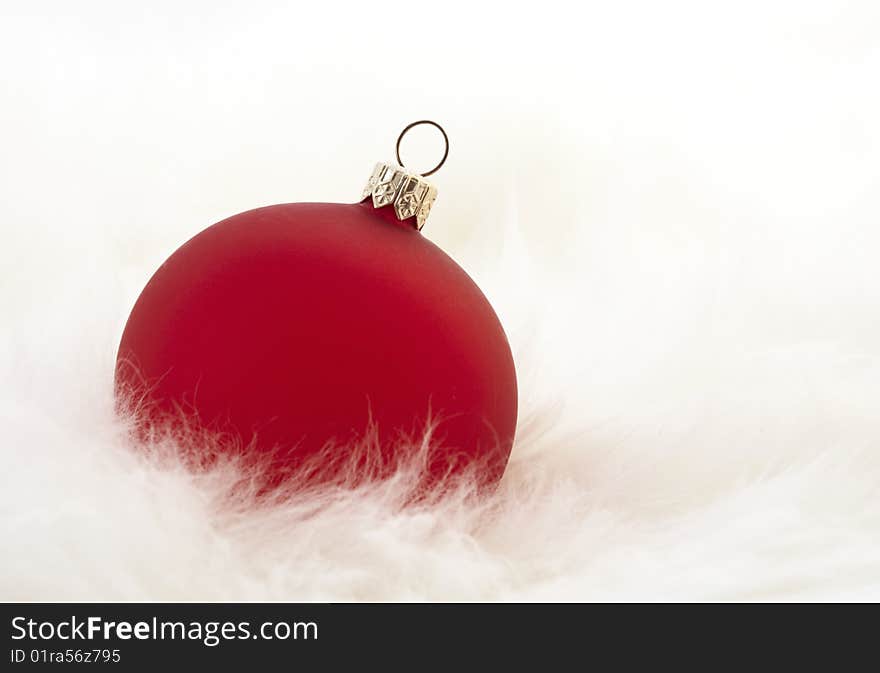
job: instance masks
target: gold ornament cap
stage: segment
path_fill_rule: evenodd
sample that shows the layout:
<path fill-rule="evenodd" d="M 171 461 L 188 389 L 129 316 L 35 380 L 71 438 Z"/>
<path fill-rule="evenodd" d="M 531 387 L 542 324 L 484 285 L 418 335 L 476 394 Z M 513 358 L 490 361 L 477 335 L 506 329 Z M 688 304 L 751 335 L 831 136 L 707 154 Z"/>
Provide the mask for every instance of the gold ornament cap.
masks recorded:
<path fill-rule="evenodd" d="M 394 166 L 389 163 L 378 162 L 363 191 L 362 199 L 371 198 L 374 208 L 392 206 L 398 220 L 402 221 L 415 216 L 417 229 L 422 229 L 437 195 L 437 188 L 420 176 L 409 172 L 399 166 Z"/>
<path fill-rule="evenodd" d="M 445 163 L 449 150 L 449 142 L 445 131 L 438 123 L 428 120 L 421 120 L 412 123 L 405 127 L 397 139 L 396 150 L 398 166 L 388 162 L 377 163 L 362 193 L 362 200 L 371 199 L 374 208 L 392 206 L 398 220 L 404 221 L 415 216 L 415 226 L 419 231 L 423 228 L 437 195 L 437 188 L 425 178 L 438 170 Z M 400 156 L 400 146 L 403 138 L 412 128 L 424 124 L 433 126 L 441 132 L 445 145 L 445 150 L 442 158 L 436 166 L 428 172 L 420 174 L 406 170 Z"/>

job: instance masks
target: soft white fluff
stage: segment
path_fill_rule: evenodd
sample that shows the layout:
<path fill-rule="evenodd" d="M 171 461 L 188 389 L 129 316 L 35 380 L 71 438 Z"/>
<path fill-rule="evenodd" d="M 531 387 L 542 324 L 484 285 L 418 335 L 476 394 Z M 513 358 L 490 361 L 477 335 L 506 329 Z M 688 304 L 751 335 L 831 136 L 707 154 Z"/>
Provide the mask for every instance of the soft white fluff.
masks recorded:
<path fill-rule="evenodd" d="M 378 15 L 365 3 L 160 3 L 62 2 L 0 15 L 0 462 L 0 599 L 343 600 L 880 599 L 880 56 L 878 3 L 543 3 L 540 15 L 506 4 L 389 5 Z M 454 498 L 434 507 L 399 508 L 397 484 L 259 509 L 221 497 L 234 469 L 194 476 L 167 460 L 147 460 L 130 449 L 124 421 L 114 417 L 111 383 L 116 344 L 133 301 L 154 268 L 183 240 L 225 215 L 277 201 L 352 201 L 375 160 L 389 156 L 395 134 L 407 121 L 427 116 L 444 122 L 454 143 L 448 164 L 436 177 L 441 195 L 425 233 L 469 269 L 496 306 L 515 349 L 521 389 L 521 423 L 511 463 L 498 496 L 478 504 Z"/>

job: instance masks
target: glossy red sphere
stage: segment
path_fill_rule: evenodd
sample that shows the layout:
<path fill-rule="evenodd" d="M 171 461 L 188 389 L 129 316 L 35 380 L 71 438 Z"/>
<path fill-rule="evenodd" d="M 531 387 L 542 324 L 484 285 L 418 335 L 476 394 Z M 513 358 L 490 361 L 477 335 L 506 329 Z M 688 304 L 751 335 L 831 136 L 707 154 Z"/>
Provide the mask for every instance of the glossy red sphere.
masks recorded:
<path fill-rule="evenodd" d="M 517 415 L 516 375 L 508 342 L 495 312 L 469 275 L 407 222 L 397 222 L 390 207 L 375 210 L 369 200 L 360 204 L 284 204 L 244 212 L 213 225 L 184 244 L 158 269 L 139 297 L 124 329 L 117 360 L 117 388 L 126 400 L 147 399 L 145 424 L 157 424 L 181 416 L 235 440 L 228 445 L 270 457 L 275 482 L 297 473 L 304 464 L 337 463 L 372 430 L 383 466 L 391 470 L 415 448 L 403 438 L 420 439 L 429 418 L 435 422 L 427 474 L 433 481 L 477 464 L 481 481 L 490 485 L 501 478 L 512 445 Z M 314 472 L 314 479 L 329 478 L 333 470 Z"/>

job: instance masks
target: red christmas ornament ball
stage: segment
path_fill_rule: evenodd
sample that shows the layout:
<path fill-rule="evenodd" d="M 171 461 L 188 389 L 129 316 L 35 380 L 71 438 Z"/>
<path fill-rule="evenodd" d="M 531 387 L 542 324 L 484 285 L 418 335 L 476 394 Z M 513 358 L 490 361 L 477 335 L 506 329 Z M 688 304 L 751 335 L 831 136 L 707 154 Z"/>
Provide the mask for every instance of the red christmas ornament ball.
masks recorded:
<path fill-rule="evenodd" d="M 229 445 L 268 458 L 270 482 L 279 483 L 309 467 L 309 481 L 331 479 L 371 431 L 382 472 L 389 473 L 414 451 L 429 418 L 434 422 L 426 479 L 433 484 L 472 466 L 482 484 L 491 485 L 501 478 L 513 442 L 517 411 L 517 391 L 514 364 L 504 330 L 488 301 L 466 273 L 408 221 L 397 221 L 393 208 L 374 208 L 369 199 L 359 204 L 302 203 L 271 206 L 242 213 L 215 224 L 185 243 L 159 268 L 140 295 L 126 324 L 117 356 L 117 387 L 122 399 L 140 401 L 142 426 L 151 428 L 179 417 L 236 440 Z"/>

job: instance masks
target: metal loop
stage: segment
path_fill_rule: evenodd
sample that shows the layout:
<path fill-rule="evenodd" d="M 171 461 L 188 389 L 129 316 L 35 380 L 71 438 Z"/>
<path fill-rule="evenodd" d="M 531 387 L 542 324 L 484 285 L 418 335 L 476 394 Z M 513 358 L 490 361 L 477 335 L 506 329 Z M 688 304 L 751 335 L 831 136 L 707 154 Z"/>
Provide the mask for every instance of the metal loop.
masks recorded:
<path fill-rule="evenodd" d="M 432 170 L 419 174 L 423 177 L 428 177 L 440 169 L 444 164 L 448 156 L 449 150 L 449 142 L 448 137 L 444 129 L 436 122 L 429 120 L 420 120 L 409 124 L 405 127 L 398 137 L 396 145 L 396 152 L 397 160 L 401 167 L 405 166 L 401 159 L 400 152 L 400 148 L 401 142 L 407 132 L 413 128 L 420 125 L 430 125 L 438 129 L 441 133 L 443 137 L 445 145 L 445 151 L 439 163 Z"/>

